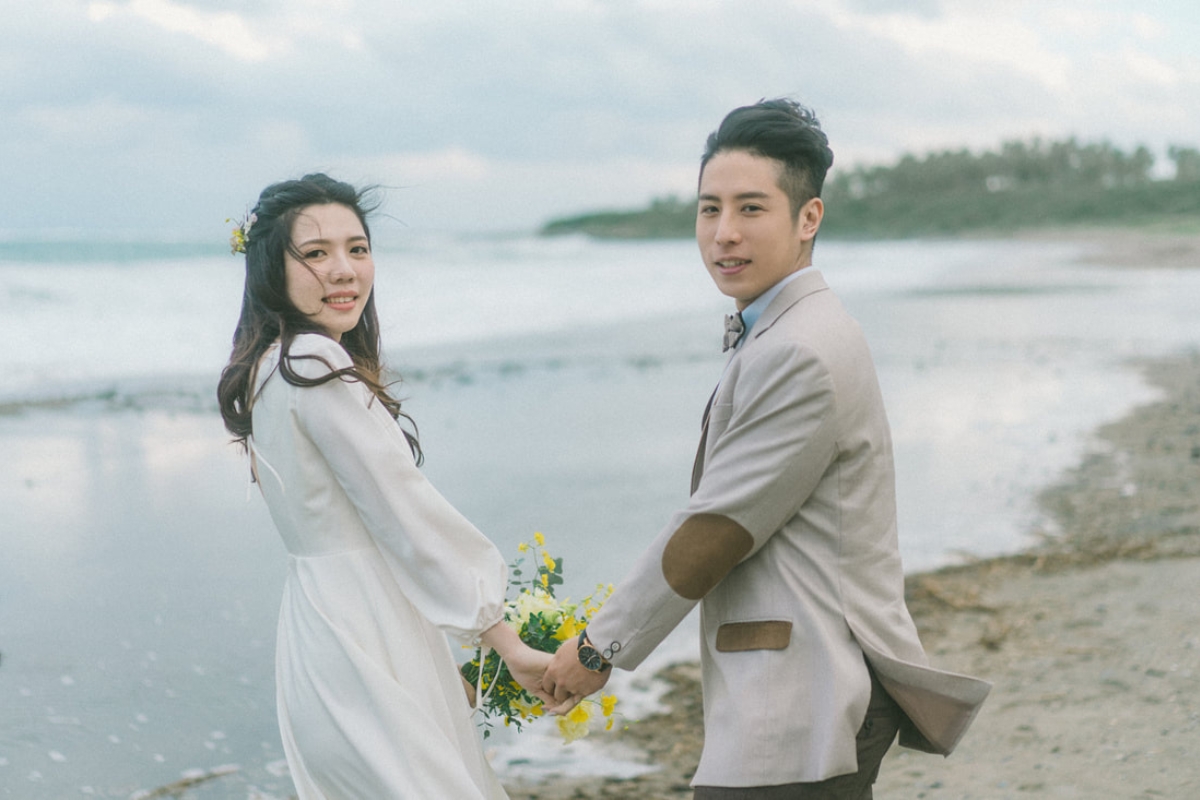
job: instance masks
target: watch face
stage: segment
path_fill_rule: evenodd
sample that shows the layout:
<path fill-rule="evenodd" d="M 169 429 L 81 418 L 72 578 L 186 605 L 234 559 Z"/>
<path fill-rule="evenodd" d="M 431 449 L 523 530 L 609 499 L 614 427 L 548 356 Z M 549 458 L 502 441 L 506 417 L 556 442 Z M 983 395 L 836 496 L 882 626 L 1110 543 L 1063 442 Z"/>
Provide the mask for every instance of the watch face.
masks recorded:
<path fill-rule="evenodd" d="M 604 664 L 602 657 L 593 647 L 585 645 L 578 650 L 579 659 L 584 667 L 591 671 L 597 672 L 601 670 Z"/>

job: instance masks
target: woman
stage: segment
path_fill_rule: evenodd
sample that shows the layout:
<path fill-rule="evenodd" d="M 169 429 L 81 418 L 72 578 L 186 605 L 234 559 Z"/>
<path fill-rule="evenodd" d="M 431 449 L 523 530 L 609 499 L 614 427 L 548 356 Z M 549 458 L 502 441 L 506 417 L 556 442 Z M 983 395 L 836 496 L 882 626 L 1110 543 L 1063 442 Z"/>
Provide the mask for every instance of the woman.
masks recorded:
<path fill-rule="evenodd" d="M 507 568 L 495 547 L 434 490 L 417 469 L 421 452 L 415 436 L 399 427 L 400 405 L 381 382 L 378 325 L 372 291 L 374 272 L 364 196 L 351 186 L 318 174 L 269 186 L 234 237 L 234 249 L 246 252 L 245 291 L 230 361 L 222 373 L 218 394 L 225 425 L 249 452 L 252 471 L 290 556 L 276 643 L 277 712 L 288 764 L 300 798 L 503 798 L 506 794 L 484 758 L 462 682 L 444 633 L 495 648 L 524 687 L 537 692 L 549 655 L 528 649 L 502 620 Z"/>

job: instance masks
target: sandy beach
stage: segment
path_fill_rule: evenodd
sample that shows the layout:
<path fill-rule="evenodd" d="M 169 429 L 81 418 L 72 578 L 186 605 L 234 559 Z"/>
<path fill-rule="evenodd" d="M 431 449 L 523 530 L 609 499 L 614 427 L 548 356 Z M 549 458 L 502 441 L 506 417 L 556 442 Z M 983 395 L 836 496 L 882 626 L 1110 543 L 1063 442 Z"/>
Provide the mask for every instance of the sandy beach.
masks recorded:
<path fill-rule="evenodd" d="M 1025 552 L 914 575 L 908 579 L 908 600 L 931 659 L 940 666 L 984 677 L 995 684 L 989 700 L 956 753 L 945 759 L 892 747 L 875 789 L 875 798 L 935 798 L 947 800 L 1023 798 L 1192 798 L 1200 796 L 1200 605 L 1195 598 L 1200 579 L 1200 352 L 1138 363 L 1150 383 L 1162 390 L 1162 397 L 1099 429 L 1084 459 L 1038 496 L 1050 524 L 1036 533 L 1042 542 Z M 613 798 L 686 798 L 703 739 L 698 665 L 680 663 L 658 674 L 673 687 L 663 698 L 670 711 L 638 721 L 611 738 L 643 754 L 659 770 L 628 780 L 560 777 L 537 784 L 509 784 L 512 797 L 521 800 Z M 1153 266 L 1200 267 L 1196 237 L 1149 241 L 1141 247 L 1122 236 L 1120 249 L 1107 250 L 1106 263 L 1120 267 L 1162 251 Z M 1100 237 L 1097 249 L 1115 241 Z"/>

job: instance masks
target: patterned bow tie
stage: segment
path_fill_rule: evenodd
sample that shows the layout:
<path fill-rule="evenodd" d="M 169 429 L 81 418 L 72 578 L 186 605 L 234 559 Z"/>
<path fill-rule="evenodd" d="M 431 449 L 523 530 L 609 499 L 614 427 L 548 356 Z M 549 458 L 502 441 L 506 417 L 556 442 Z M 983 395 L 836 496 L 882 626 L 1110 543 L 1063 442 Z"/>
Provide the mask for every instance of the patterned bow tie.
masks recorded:
<path fill-rule="evenodd" d="M 723 352 L 735 346 L 741 337 L 744 331 L 744 325 L 740 312 L 725 316 L 725 331 L 723 341 Z"/>

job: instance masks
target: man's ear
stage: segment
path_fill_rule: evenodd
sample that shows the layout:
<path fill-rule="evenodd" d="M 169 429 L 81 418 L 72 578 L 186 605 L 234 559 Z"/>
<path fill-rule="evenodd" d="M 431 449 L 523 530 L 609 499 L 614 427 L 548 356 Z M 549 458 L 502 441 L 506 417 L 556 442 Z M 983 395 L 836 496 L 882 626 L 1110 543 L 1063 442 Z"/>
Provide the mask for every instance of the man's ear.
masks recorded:
<path fill-rule="evenodd" d="M 822 199 L 818 197 L 813 197 L 804 204 L 798 213 L 796 222 L 801 241 L 811 241 L 816 236 L 824 214 L 824 207 Z"/>

